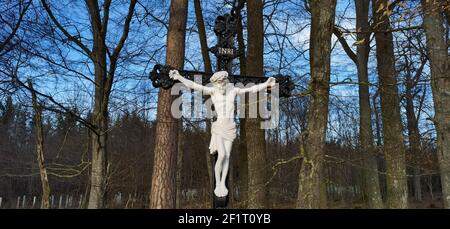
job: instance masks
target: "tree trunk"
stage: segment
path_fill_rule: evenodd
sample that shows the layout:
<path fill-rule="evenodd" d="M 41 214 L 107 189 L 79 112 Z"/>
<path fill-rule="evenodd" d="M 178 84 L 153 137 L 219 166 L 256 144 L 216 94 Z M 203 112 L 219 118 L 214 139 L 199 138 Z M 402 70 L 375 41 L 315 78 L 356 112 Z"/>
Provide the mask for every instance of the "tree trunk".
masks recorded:
<path fill-rule="evenodd" d="M 200 44 L 202 57 L 204 64 L 204 68 L 206 72 L 212 72 L 212 67 L 208 49 L 208 46 L 206 34 L 204 22 L 200 0 L 194 0 L 195 13 L 196 17 L 197 26 L 199 35 Z"/>
<path fill-rule="evenodd" d="M 107 88 L 107 63 L 105 39 L 106 34 L 102 30 L 98 6 L 95 1 L 87 1 L 86 3 L 88 7 L 93 37 L 92 57 L 94 64 L 95 87 L 94 104 L 94 108 L 92 114 L 92 122 L 95 129 L 91 136 L 92 157 L 91 166 L 90 189 L 88 208 L 91 209 L 103 208 L 105 205 L 107 177 L 107 146 L 108 112 L 109 94 L 110 92 Z"/>
<path fill-rule="evenodd" d="M 94 67 L 94 107 L 92 113 L 90 141 L 91 141 L 91 151 L 92 155 L 90 181 L 90 191 L 88 204 L 88 208 L 103 208 L 105 203 L 107 180 L 107 147 L 106 149 L 108 126 L 108 112 L 109 98 L 114 80 L 115 71 L 120 54 L 128 37 L 130 25 L 133 17 L 135 6 L 138 0 L 131 0 L 125 20 L 122 33 L 115 47 L 110 51 L 106 45 L 106 38 L 108 25 L 110 5 L 111 1 L 105 1 L 103 4 L 103 12 L 100 12 L 98 1 L 85 1 L 90 23 L 89 28 L 92 34 L 92 50 L 85 46 L 82 41 L 69 33 L 54 15 L 47 1 L 41 0 L 41 2 L 50 19 L 55 25 L 74 46 L 76 46 L 88 56 Z"/>
<path fill-rule="evenodd" d="M 239 200 L 241 204 L 239 207 L 246 208 L 247 204 L 248 194 L 247 196 L 248 184 L 248 161 L 247 148 L 245 126 L 246 118 L 241 118 L 239 123 L 240 127 L 239 128 L 240 132 L 239 137 L 239 144 L 238 163 L 238 180 Z M 247 75 L 246 70 L 246 61 L 245 49 L 246 49 L 244 41 L 244 28 L 242 22 L 241 8 L 238 7 L 236 11 L 237 19 L 237 35 L 238 49 L 241 53 L 240 54 L 239 59 L 240 75 Z M 246 107 L 248 106 L 248 102 L 241 107 L 241 112 L 247 114 L 248 110 Z M 245 0 L 239 0 L 239 5 L 243 5 Z M 246 101 L 248 101 L 248 95 L 243 95 Z"/>
<path fill-rule="evenodd" d="M 357 39 L 358 43 L 356 56 L 359 85 L 359 100 L 360 122 L 360 139 L 363 167 L 363 181 L 364 193 L 366 196 L 368 208 L 383 208 L 379 183 L 378 169 L 375 152 L 373 146 L 372 125 L 368 79 L 368 61 L 370 49 L 370 33 L 357 33 Z M 368 16 L 369 10 L 369 0 L 355 0 L 356 12 L 356 27 L 357 31 L 369 31 L 369 20 Z"/>
<path fill-rule="evenodd" d="M 36 139 L 36 146 L 37 160 L 39 167 L 41 181 L 42 187 L 42 199 L 41 208 L 49 209 L 51 207 L 49 199 L 50 197 L 50 189 L 47 172 L 44 157 L 44 141 L 43 137 L 42 116 L 42 107 L 38 103 L 36 94 L 33 90 L 33 86 L 31 80 L 29 80 L 28 85 L 31 90 L 32 96 L 32 104 L 34 112 L 34 120 Z"/>
<path fill-rule="evenodd" d="M 91 165 L 90 190 L 88 208 L 91 209 L 103 208 L 105 205 L 107 178 L 107 141 L 108 119 L 108 110 L 109 96 L 110 92 L 107 88 L 106 51 L 106 47 L 103 42 L 103 36 L 100 28 L 93 27 L 93 32 L 95 37 L 93 51 L 94 58 L 95 78 L 96 86 L 95 84 L 94 107 L 92 115 L 92 122 L 96 130 L 91 135 L 92 158 Z"/>
<path fill-rule="evenodd" d="M 159 89 L 158 102 L 155 145 L 154 154 L 154 164 L 152 178 L 150 198 L 150 208 L 174 208 L 176 195 L 176 165 L 178 130 L 178 121 L 171 115 L 171 105 L 176 96 L 171 95 L 170 90 Z M 186 25 L 188 4 L 188 0 L 172 0 L 170 7 L 169 29 L 167 37 L 166 60 L 166 64 L 178 69 L 182 69 L 184 64 L 185 42 Z"/>
<path fill-rule="evenodd" d="M 407 123 L 408 131 L 409 149 L 409 153 L 411 157 L 416 158 L 413 161 L 413 176 L 414 197 L 416 201 L 422 201 L 421 184 L 421 172 L 417 158 L 413 157 L 419 154 L 421 148 L 420 145 L 420 135 L 418 127 L 418 122 L 415 116 L 413 101 L 413 96 L 411 92 L 410 93 L 411 88 L 407 85 L 405 97 L 406 101 L 406 107 Z"/>
<path fill-rule="evenodd" d="M 179 121 L 178 134 L 178 138 L 177 140 L 178 144 L 177 149 L 176 178 L 176 208 L 179 209 L 181 208 L 182 200 L 182 191 L 183 185 L 182 187 L 183 181 L 182 183 L 183 175 L 182 177 L 183 167 L 183 146 L 184 142 L 183 127 L 183 121 L 181 120 Z"/>
<path fill-rule="evenodd" d="M 308 114 L 308 125 L 302 139 L 302 146 L 300 150 L 300 155 L 302 159 L 302 163 L 299 175 L 299 184 L 296 208 L 319 208 L 324 205 L 320 203 L 321 184 L 320 180 L 324 153 L 326 132 L 328 115 L 329 89 L 331 48 L 331 40 L 334 24 L 336 0 L 318 0 L 310 2 L 311 15 L 310 56 L 311 79 L 310 82 L 310 108 Z"/>
<path fill-rule="evenodd" d="M 402 122 L 400 114 L 400 106 L 397 85 L 395 66 L 393 42 L 392 33 L 387 31 L 391 29 L 389 17 L 388 0 L 373 0 L 373 11 L 375 27 L 376 50 L 380 91 L 382 120 L 384 136 L 384 151 L 386 163 L 387 199 L 387 207 L 392 208 L 408 208 L 408 198 L 405 163 L 405 149 L 403 141 L 402 128 Z"/>
<path fill-rule="evenodd" d="M 411 67 L 409 62 L 408 57 L 405 56 L 406 77 L 405 81 L 405 95 L 406 107 L 405 107 L 407 119 L 408 136 L 409 144 L 409 155 L 415 159 L 412 160 L 413 168 L 413 184 L 414 196 L 416 201 L 422 201 L 421 182 L 421 173 L 419 165 L 418 158 L 413 156 L 419 155 L 421 149 L 420 142 L 420 133 L 418 127 L 418 121 L 415 114 L 414 107 L 414 94 L 413 92 L 414 88 L 414 84 L 410 69 Z M 423 66 L 422 65 L 416 73 L 416 77 L 417 76 L 422 73 Z M 414 79 L 418 79 L 417 77 Z"/>
<path fill-rule="evenodd" d="M 104 114 L 104 112 L 100 112 L 96 109 L 94 109 L 93 116 L 94 119 L 93 124 L 97 127 L 96 130 L 97 133 L 92 133 L 91 137 L 92 157 L 91 166 L 90 189 L 88 207 L 90 209 L 94 209 L 103 208 L 105 205 L 107 178 L 107 150 L 106 146 L 107 138 L 107 114 Z"/>
<path fill-rule="evenodd" d="M 196 17 L 197 24 L 201 49 L 202 58 L 204 63 L 204 70 L 207 72 L 212 72 L 212 67 L 208 49 L 207 39 L 206 34 L 204 22 L 200 0 L 194 0 L 195 13 Z M 209 183 L 208 187 L 214 187 L 214 180 L 213 165 L 212 156 L 208 147 L 206 147 L 205 152 L 207 166 L 208 178 Z M 207 118 L 206 123 L 206 133 L 210 134 L 211 130 L 211 122 Z M 208 192 L 209 194 L 208 198 L 211 202 L 212 206 L 212 200 L 214 197 L 213 192 Z M 204 96 L 204 101 L 207 101 L 211 96 Z M 209 146 L 208 142 L 205 140 L 206 146 Z"/>
<path fill-rule="evenodd" d="M 261 119 L 257 118 L 248 118 L 245 123 L 245 130 L 247 147 L 248 167 L 248 203 L 247 208 L 266 208 L 266 188 L 265 183 L 266 179 L 265 136 L 265 131 L 259 127 Z M 246 73 L 250 75 L 259 76 L 263 76 L 263 47 L 264 43 L 263 18 L 263 1 L 261 0 L 247 1 L 248 13 L 248 43 L 247 66 Z"/>
<path fill-rule="evenodd" d="M 374 111 L 376 130 L 375 128 L 376 134 L 376 146 L 379 147 L 382 145 L 382 141 L 381 124 L 379 110 L 377 104 L 377 98 L 379 95 L 379 90 L 377 90 L 375 94 L 374 94 L 372 98 L 373 110 Z"/>
<path fill-rule="evenodd" d="M 108 47 L 106 45 L 106 39 L 109 10 L 110 5 L 105 3 L 103 19 L 100 18 L 100 10 L 97 1 L 85 1 L 88 9 L 93 37 L 93 47 L 90 56 L 94 63 L 95 84 L 94 107 L 92 115 L 93 119 L 92 122 L 95 128 L 91 137 L 92 156 L 91 167 L 91 183 L 88 208 L 103 208 L 105 204 L 107 186 L 108 172 L 107 144 L 109 111 L 108 113 L 109 98 L 111 91 L 118 59 L 121 51 L 128 36 L 129 28 L 137 0 L 131 0 L 127 15 L 124 23 L 123 32 L 116 46 L 113 51 L 109 56 L 109 72 L 107 68 L 108 63 L 107 58 Z"/>
<path fill-rule="evenodd" d="M 450 208 L 450 134 L 450 74 L 450 66 L 448 54 L 448 46 L 446 42 L 446 37 L 442 12 L 438 0 L 422 0 L 422 5 L 424 13 L 424 28 L 426 33 L 427 43 L 427 51 L 431 66 L 431 80 L 435 111 L 434 123 L 436 127 L 437 137 L 437 153 L 439 162 L 444 208 Z"/>

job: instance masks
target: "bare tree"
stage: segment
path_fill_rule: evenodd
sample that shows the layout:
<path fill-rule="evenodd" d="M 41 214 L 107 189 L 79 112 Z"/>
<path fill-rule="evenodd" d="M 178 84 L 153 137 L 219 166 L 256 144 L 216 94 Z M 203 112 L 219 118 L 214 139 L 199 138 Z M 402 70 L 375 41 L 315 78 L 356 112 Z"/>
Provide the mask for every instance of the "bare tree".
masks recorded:
<path fill-rule="evenodd" d="M 241 207 L 245 207 L 247 203 L 248 196 L 248 160 L 246 138 L 246 129 L 245 125 L 246 121 L 246 117 L 240 119 L 239 124 L 239 152 L 237 161 L 238 173 L 238 180 L 237 180 L 239 192 L 239 199 L 241 202 Z M 244 31 L 242 11 L 246 0 L 238 0 L 239 7 L 236 8 L 237 24 L 237 34 L 238 50 L 240 51 L 239 60 L 239 67 L 241 75 L 247 75 L 246 66 L 247 64 L 245 48 L 246 49 L 244 38 Z M 241 109 L 246 115 L 248 111 L 246 103 Z M 248 95 L 242 95 L 245 96 L 245 101 L 248 101 Z"/>
<path fill-rule="evenodd" d="M 370 33 L 362 33 L 369 30 L 369 20 L 368 16 L 369 12 L 369 0 L 362 0 L 364 1 L 355 0 L 356 12 L 357 17 L 356 26 L 356 30 L 361 32 L 357 34 L 357 40 L 358 44 L 357 49 L 357 62 L 359 85 L 360 127 L 360 139 L 363 162 L 364 187 L 368 205 L 369 208 L 383 208 L 378 175 L 378 169 L 375 151 L 373 148 L 373 143 L 370 101 L 368 73 L 368 61 L 370 50 Z"/>
<path fill-rule="evenodd" d="M 171 105 L 176 96 L 171 95 L 170 90 L 164 90 L 160 89 L 158 96 L 158 103 L 154 160 L 150 197 L 150 208 L 174 208 L 176 195 L 176 165 L 178 130 L 178 121 L 171 115 Z M 185 44 L 185 40 L 188 4 L 188 0 L 173 0 L 170 6 L 170 13 L 169 28 L 167 37 L 166 60 L 166 64 L 178 69 L 182 69 L 184 64 Z"/>
<path fill-rule="evenodd" d="M 405 101 L 406 105 L 405 106 L 407 121 L 407 125 L 409 145 L 409 151 L 410 157 L 414 157 L 413 164 L 413 168 L 414 178 L 413 182 L 414 192 L 414 196 L 417 201 L 422 201 L 421 180 L 421 170 L 419 166 L 418 160 L 420 159 L 421 143 L 421 138 L 418 123 L 419 125 L 418 119 L 416 115 L 414 103 L 414 98 L 418 96 L 415 88 L 421 78 L 420 77 L 427 61 L 427 58 L 422 58 L 421 63 L 419 67 L 413 75 L 412 68 L 413 70 L 412 64 L 409 59 L 408 55 L 405 53 L 403 56 L 405 60 L 404 66 L 405 68 Z M 411 55 L 411 49 L 408 53 Z M 419 108 L 423 106 L 420 105 Z M 420 101 L 423 103 L 423 100 Z"/>
<path fill-rule="evenodd" d="M 372 6 L 373 8 L 377 63 L 381 101 L 381 110 L 384 138 L 384 150 L 386 165 L 387 193 L 387 207 L 392 208 L 408 208 L 408 198 L 406 178 L 405 157 L 405 147 L 403 142 L 402 127 L 402 123 L 400 113 L 400 107 L 397 84 L 394 55 L 393 39 L 390 24 L 390 20 L 391 10 L 387 0 L 373 0 Z"/>
<path fill-rule="evenodd" d="M 245 125 L 245 139 L 247 148 L 248 176 L 248 208 L 266 208 L 266 188 L 265 184 L 266 180 L 266 168 L 265 131 L 260 128 L 260 119 L 256 118 L 251 118 L 246 120 Z M 247 1 L 248 13 L 248 25 L 247 30 L 249 35 L 248 38 L 248 46 L 246 62 L 246 73 L 250 75 L 259 76 L 264 76 L 263 67 L 263 47 L 264 43 L 263 20 L 263 1 L 261 0 Z"/>
<path fill-rule="evenodd" d="M 108 30 L 109 13 L 111 2 L 110 0 L 105 1 L 103 5 L 103 16 L 101 16 L 101 10 L 97 0 L 86 1 L 87 12 L 89 16 L 93 42 L 91 50 L 78 38 L 67 30 L 59 21 L 55 16 L 49 3 L 45 0 L 41 0 L 42 5 L 53 23 L 64 35 L 87 55 L 94 65 L 94 80 L 95 84 L 94 107 L 92 113 L 92 120 L 93 128 L 91 136 L 92 157 L 91 166 L 90 190 L 88 208 L 103 208 L 105 205 L 105 198 L 107 182 L 107 152 L 108 118 L 109 115 L 108 108 L 112 86 L 114 81 L 115 72 L 120 54 L 128 37 L 129 30 L 137 0 L 132 0 L 129 5 L 121 36 L 115 47 L 111 48 L 106 45 L 106 37 Z"/>
<path fill-rule="evenodd" d="M 450 86 L 450 63 L 448 53 L 448 45 L 446 41 L 446 36 L 444 26 L 444 21 L 441 3 L 439 0 L 421 0 L 422 4 L 424 20 L 423 25 L 426 33 L 427 43 L 427 51 L 431 66 L 431 79 L 435 111 L 434 123 L 436 127 L 437 137 L 437 152 L 439 163 L 444 206 L 446 208 L 450 208 L 450 119 L 450 94 L 449 90 Z M 448 5 L 444 5 L 448 13 Z"/>
<path fill-rule="evenodd" d="M 309 108 L 307 129 L 303 134 L 300 150 L 300 156 L 302 160 L 299 177 L 299 185 L 296 206 L 298 208 L 318 208 L 322 206 L 320 197 L 321 189 L 321 184 L 320 180 L 324 153 L 325 141 L 325 137 L 327 126 L 329 94 L 330 69 L 331 49 L 331 39 L 333 31 L 336 5 L 336 1 L 320 0 L 310 2 L 311 19 L 310 48 L 310 57 L 311 79 L 309 84 L 310 98 L 310 108 Z"/>
<path fill-rule="evenodd" d="M 205 72 L 212 72 L 212 67 L 211 60 L 209 55 L 207 39 L 205 28 L 204 20 L 200 0 L 194 0 L 194 4 L 196 19 L 198 30 L 201 51 L 204 68 Z M 212 167 L 213 167 L 210 151 L 207 147 L 205 150 L 206 160 L 208 172 L 209 187 L 214 187 L 214 179 Z M 211 130 L 211 123 L 206 119 L 206 131 L 208 134 Z M 213 192 L 210 193 L 211 197 L 208 199 L 212 199 Z M 207 100 L 209 96 L 205 96 L 204 100 Z"/>
<path fill-rule="evenodd" d="M 356 65 L 358 73 L 359 101 L 359 108 L 360 118 L 359 116 L 360 133 L 359 137 L 362 156 L 364 194 L 365 192 L 368 208 L 383 208 L 378 175 L 378 169 L 375 151 L 373 147 L 372 125 L 369 88 L 368 73 L 368 61 L 370 50 L 370 37 L 371 33 L 368 32 L 370 28 L 369 21 L 369 0 L 355 0 L 356 14 L 357 50 L 356 55 L 352 50 L 348 44 L 339 28 L 335 27 L 334 32 L 347 54 Z"/>
<path fill-rule="evenodd" d="M 50 200 L 49 202 L 50 194 L 50 189 L 47 172 L 46 165 L 44 157 L 44 145 L 42 119 L 42 107 L 38 103 L 36 93 L 32 91 L 32 104 L 34 111 L 34 121 L 36 140 L 36 151 L 40 174 L 42 189 L 42 208 L 50 208 Z M 33 87 L 31 80 L 28 81 L 28 86 L 32 89 Z"/>

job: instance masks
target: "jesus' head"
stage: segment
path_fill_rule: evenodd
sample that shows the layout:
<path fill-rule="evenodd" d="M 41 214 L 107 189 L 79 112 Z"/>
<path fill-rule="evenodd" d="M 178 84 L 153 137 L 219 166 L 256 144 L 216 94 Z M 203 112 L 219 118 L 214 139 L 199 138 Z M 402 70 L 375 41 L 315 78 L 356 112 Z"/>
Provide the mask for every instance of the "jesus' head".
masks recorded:
<path fill-rule="evenodd" d="M 218 88 L 222 93 L 222 94 L 225 93 L 226 86 L 229 82 L 228 77 L 228 72 L 224 71 L 221 71 L 214 73 L 212 77 L 210 78 L 210 82 L 212 83 L 214 87 Z"/>

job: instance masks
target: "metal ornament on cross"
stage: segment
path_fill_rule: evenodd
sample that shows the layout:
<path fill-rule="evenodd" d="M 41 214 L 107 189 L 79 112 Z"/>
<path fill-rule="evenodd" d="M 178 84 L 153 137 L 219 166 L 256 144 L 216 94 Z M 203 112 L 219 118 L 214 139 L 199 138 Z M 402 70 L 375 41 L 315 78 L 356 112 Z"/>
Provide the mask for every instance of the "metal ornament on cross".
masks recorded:
<path fill-rule="evenodd" d="M 241 5 L 236 5 L 234 0 L 231 13 L 218 16 L 215 21 L 214 31 L 217 37 L 217 44 L 207 50 L 214 54 L 217 60 L 217 71 L 224 71 L 231 72 L 231 66 L 233 59 L 239 57 L 244 50 L 238 50 L 234 45 L 237 32 L 237 24 L 236 9 L 244 7 Z M 150 73 L 149 77 L 152 82 L 153 87 L 157 88 L 170 89 L 177 81 L 170 78 L 169 75 L 170 70 L 174 70 L 175 68 L 165 65 L 156 64 Z M 291 93 L 294 88 L 294 83 L 291 81 L 289 76 L 275 75 L 274 77 L 279 86 L 279 97 L 290 97 Z M 241 83 L 244 85 L 251 83 L 257 84 L 265 82 L 269 77 L 257 76 L 230 75 L 228 76 L 230 83 Z M 181 70 L 177 71 L 186 78 L 194 81 L 194 75 L 202 75 L 202 84 L 204 85 L 208 84 L 213 73 L 197 71 Z M 224 197 L 218 197 L 213 194 L 212 202 L 212 208 L 226 208 L 228 205 L 228 195 Z M 217 154 L 214 154 L 215 159 L 213 163 L 217 160 Z M 214 174 L 214 163 L 212 167 L 213 169 L 212 174 Z M 227 176 L 227 184 L 229 177 L 231 176 Z M 214 190 L 214 185 L 211 189 Z M 268 91 L 270 94 L 270 89 Z"/>

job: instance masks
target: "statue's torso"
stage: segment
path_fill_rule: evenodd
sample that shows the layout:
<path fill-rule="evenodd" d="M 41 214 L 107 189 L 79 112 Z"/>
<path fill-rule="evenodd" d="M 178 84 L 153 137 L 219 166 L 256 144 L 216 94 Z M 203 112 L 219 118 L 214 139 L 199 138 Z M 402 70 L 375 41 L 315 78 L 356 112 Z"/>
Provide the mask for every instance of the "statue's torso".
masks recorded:
<path fill-rule="evenodd" d="M 234 103 L 236 95 L 236 91 L 234 87 L 230 88 L 228 88 L 225 93 L 224 95 L 219 89 L 215 88 L 214 93 L 212 93 L 211 97 L 217 116 L 217 121 L 227 121 L 234 122 L 234 117 L 235 105 Z"/>

